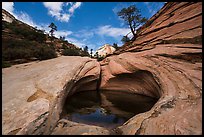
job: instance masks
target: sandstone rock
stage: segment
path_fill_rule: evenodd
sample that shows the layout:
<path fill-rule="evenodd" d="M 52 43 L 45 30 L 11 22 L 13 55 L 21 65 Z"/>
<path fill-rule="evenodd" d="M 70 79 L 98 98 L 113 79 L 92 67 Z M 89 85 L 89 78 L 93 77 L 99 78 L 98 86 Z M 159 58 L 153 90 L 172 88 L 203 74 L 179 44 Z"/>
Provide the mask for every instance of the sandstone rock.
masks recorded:
<path fill-rule="evenodd" d="M 15 19 L 16 21 L 15 17 L 8 12 L 6 10 L 2 9 L 2 13 L 3 17 L 2 15 L 3 18 L 1 19 L 7 22 L 12 23 Z"/>
<path fill-rule="evenodd" d="M 74 122 L 68 121 L 70 120 L 61 119 L 58 123 L 55 129 L 53 130 L 52 135 L 108 135 L 111 133 L 106 129 L 101 127 L 95 126 L 91 126 L 86 124 L 82 124 Z"/>
<path fill-rule="evenodd" d="M 70 96 L 76 92 L 82 92 L 88 90 L 97 90 L 99 84 L 101 90 L 110 90 L 117 93 L 118 90 L 133 94 L 139 94 L 158 99 L 156 103 L 149 111 L 136 115 L 130 119 L 121 126 L 115 129 L 118 133 L 126 135 L 135 134 L 184 134 L 188 135 L 195 134 L 202 134 L 202 30 L 202 2 L 169 2 L 142 27 L 138 31 L 138 37 L 129 45 L 123 47 L 115 53 L 120 55 L 113 55 L 108 57 L 99 63 L 95 60 L 85 57 L 61 57 L 45 61 L 16 65 L 9 68 L 2 69 L 2 126 L 3 134 L 81 134 L 79 135 L 88 134 L 114 134 L 105 128 L 72 122 L 64 119 L 60 119 L 60 114 L 67 96 Z M 105 100 L 102 105 L 107 105 L 109 102 Z"/>
<path fill-rule="evenodd" d="M 59 119 L 59 115 L 63 106 L 63 104 L 70 91 L 75 85 L 76 82 L 81 79 L 84 79 L 83 83 L 86 83 L 86 77 L 89 77 L 88 81 L 95 86 L 86 87 L 82 87 L 86 90 L 96 90 L 97 79 L 99 78 L 100 69 L 99 64 L 96 60 L 91 59 L 87 57 L 67 57 L 63 56 L 58 58 L 44 61 L 23 64 L 19 65 L 15 65 L 9 68 L 2 69 L 2 109 L 2 124 L 3 134 L 12 133 L 18 129 L 18 134 L 40 134 L 44 133 L 44 130 L 48 132 L 52 127 L 50 127 L 51 123 L 54 126 Z"/>
<path fill-rule="evenodd" d="M 108 44 L 106 44 L 104 45 L 97 50 L 96 52 L 98 52 L 98 55 L 101 57 L 105 57 L 110 54 L 114 54 L 113 53 L 116 49 L 110 45 Z"/>
<path fill-rule="evenodd" d="M 129 120 L 121 126 L 119 128 L 123 134 L 202 134 L 202 54 L 202 2 L 193 3 L 183 2 L 179 2 L 177 3 L 168 3 L 155 15 L 139 31 L 138 36 L 134 42 L 130 45 L 122 48 L 116 52 L 117 55 L 110 56 L 101 62 L 101 70 L 102 75 L 100 88 L 105 89 L 120 90 L 131 92 L 137 94 L 141 94 L 152 97 L 156 97 L 160 98 L 150 111 L 137 115 Z M 119 76 L 125 74 L 130 74 L 129 77 L 121 79 Z M 130 77 L 133 74 L 139 74 L 134 77 Z M 144 71 L 148 73 L 141 74 Z"/>

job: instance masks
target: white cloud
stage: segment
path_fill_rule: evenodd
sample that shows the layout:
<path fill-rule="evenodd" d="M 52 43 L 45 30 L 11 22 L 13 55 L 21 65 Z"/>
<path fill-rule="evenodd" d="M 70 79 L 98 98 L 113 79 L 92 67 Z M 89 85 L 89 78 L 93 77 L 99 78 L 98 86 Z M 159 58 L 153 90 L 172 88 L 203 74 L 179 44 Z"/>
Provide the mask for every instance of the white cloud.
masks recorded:
<path fill-rule="evenodd" d="M 72 31 L 62 30 L 58 31 L 56 31 L 55 34 L 56 37 L 59 38 L 61 37 L 59 36 L 63 36 L 66 37 L 71 34 L 72 34 Z"/>
<path fill-rule="evenodd" d="M 56 18 L 57 20 L 62 21 L 68 22 L 70 17 L 70 15 L 65 13 L 63 13 L 63 2 L 43 2 L 43 4 L 48 10 L 48 14 Z"/>
<path fill-rule="evenodd" d="M 73 32 L 69 30 L 59 30 L 54 32 L 55 36 L 59 38 L 61 36 L 65 36 L 66 40 L 82 48 L 85 46 L 88 46 L 90 51 L 90 49 L 97 50 L 97 47 L 101 46 L 107 42 L 105 36 L 113 37 L 114 38 L 118 41 L 120 41 L 121 37 L 125 35 L 130 32 L 130 28 L 117 27 L 113 27 L 110 25 L 106 25 L 104 26 L 100 26 L 96 28 L 87 28 L 80 30 L 76 32 Z M 61 20 L 66 20 L 66 19 L 71 17 L 75 10 L 81 6 L 81 3 L 69 2 L 61 4 L 59 3 L 57 7 L 52 4 L 47 4 L 47 7 L 50 7 L 50 11 L 52 15 L 56 17 L 60 16 Z M 13 14 L 17 19 L 39 29 L 44 30 L 48 33 L 50 31 L 49 24 L 45 24 L 39 23 L 34 22 L 32 18 L 25 12 L 19 11 L 20 12 L 16 11 Z M 94 43 L 90 43 L 91 39 L 95 39 L 96 36 L 100 36 L 98 41 Z M 14 3 L 10 2 L 12 3 L 7 4 L 10 5 L 10 11 L 14 12 Z M 69 6 L 67 13 L 64 13 L 63 9 L 66 9 L 64 8 L 62 9 L 63 6 Z M 4 8 L 8 10 L 9 8 L 4 3 Z"/>
<path fill-rule="evenodd" d="M 19 12 L 21 13 L 15 14 L 15 15 L 17 19 L 27 24 L 29 24 L 29 25 L 34 27 L 37 26 L 36 23 L 34 23 L 32 19 L 28 14 L 24 12 Z"/>
<path fill-rule="evenodd" d="M 58 20 L 62 22 L 68 22 L 70 18 L 73 14 L 75 10 L 81 6 L 81 2 L 77 2 L 73 4 L 73 2 L 43 2 L 43 4 L 48 10 L 48 14 L 52 16 L 53 17 L 54 17 Z M 70 4 L 70 7 L 68 11 L 68 12 L 64 10 L 63 11 L 63 7 L 66 7 L 66 9 L 68 5 L 69 6 Z"/>
<path fill-rule="evenodd" d="M 126 8 L 127 8 L 129 3 L 125 3 L 121 2 L 117 4 L 112 10 L 117 16 L 117 11 L 118 13 L 121 9 Z"/>
<path fill-rule="evenodd" d="M 88 39 L 93 37 L 94 35 L 94 30 L 92 29 L 84 29 L 80 30 L 74 33 L 73 36 L 77 37 L 78 38 L 83 38 Z"/>
<path fill-rule="evenodd" d="M 128 4 L 123 2 L 121 2 L 117 4 L 112 10 L 116 16 L 120 23 L 121 28 L 122 27 L 126 25 L 125 24 L 124 20 L 120 18 L 120 17 L 116 14 L 124 8 L 127 8 L 129 3 Z"/>
<path fill-rule="evenodd" d="M 2 8 L 9 12 L 9 13 L 13 14 L 14 10 L 14 2 L 2 2 Z"/>
<path fill-rule="evenodd" d="M 94 29 L 86 28 L 82 30 L 80 30 L 70 35 L 74 37 L 68 38 L 67 39 L 68 41 L 72 43 L 81 47 L 84 47 L 86 44 L 91 50 L 91 48 L 95 51 L 100 47 L 106 43 L 107 43 L 107 41 L 106 37 L 113 37 L 115 40 L 115 42 L 119 42 L 120 45 L 122 45 L 121 41 L 120 43 L 122 36 L 129 34 L 127 35 L 129 36 L 127 37 L 132 38 L 133 35 L 130 33 L 130 29 L 128 28 L 122 28 L 113 27 L 110 25 L 106 25 L 104 26 L 100 26 Z M 88 43 L 91 41 L 92 41 L 92 43 Z M 97 38 L 97 41 L 94 40 Z"/>
<path fill-rule="evenodd" d="M 68 4 L 73 5 L 73 2 L 66 2 L 65 5 L 67 6 L 70 5 Z"/>
<path fill-rule="evenodd" d="M 83 47 L 88 46 L 89 52 L 92 48 L 93 49 L 93 53 L 95 53 L 95 51 L 99 48 L 97 47 L 102 46 L 102 44 L 98 45 L 97 44 L 92 42 L 90 43 L 91 42 L 85 39 L 81 39 L 70 36 L 69 36 L 64 39 L 68 40 L 68 42 L 73 44 L 80 48 L 85 48 Z"/>
<path fill-rule="evenodd" d="M 60 12 L 62 9 L 63 2 L 43 2 L 44 6 L 50 10 L 48 11 L 56 12 Z"/>
<path fill-rule="evenodd" d="M 160 10 L 163 5 L 163 3 L 151 2 L 144 2 L 145 6 L 146 5 L 148 10 L 152 17 L 158 10 Z"/>
<path fill-rule="evenodd" d="M 68 42 L 73 44 L 77 46 L 82 48 L 83 47 L 87 44 L 83 43 L 78 39 L 76 39 L 72 37 L 66 37 L 66 40 L 68 40 Z"/>
<path fill-rule="evenodd" d="M 96 33 L 100 35 L 103 35 L 112 37 L 117 38 L 121 36 L 127 35 L 130 31 L 130 29 L 128 28 L 118 28 L 112 27 L 109 25 L 104 25 L 106 26 L 102 26 L 97 29 Z"/>
<path fill-rule="evenodd" d="M 22 12 L 14 12 L 14 2 L 2 2 L 2 8 L 9 12 L 17 19 L 31 26 L 36 27 L 36 25 L 39 29 L 41 27 L 35 23 L 34 22 L 30 16 L 26 13 L 21 11 Z"/>
<path fill-rule="evenodd" d="M 22 12 L 17 12 L 13 14 L 15 18 L 33 27 L 37 27 L 37 29 L 44 30 L 45 30 L 46 33 L 49 33 L 50 28 L 49 27 L 48 28 L 49 24 L 45 24 L 39 23 L 39 24 L 33 21 L 33 20 L 27 13 L 20 11 Z"/>
<path fill-rule="evenodd" d="M 81 2 L 75 2 L 77 3 L 73 4 L 69 10 L 70 13 L 73 14 L 75 10 L 81 6 Z"/>
<path fill-rule="evenodd" d="M 63 21 L 68 22 L 71 16 L 72 15 L 66 14 L 62 14 L 61 18 L 60 16 L 60 21 Z"/>
<path fill-rule="evenodd" d="M 14 3 L 12 2 L 2 2 L 3 4 L 2 3 L 3 9 L 4 9 L 8 11 L 10 10 L 11 14 L 13 14 L 15 18 L 33 27 L 37 27 L 37 29 L 45 30 L 46 33 L 49 33 L 50 29 L 48 26 L 50 25 L 48 24 L 42 24 L 38 23 L 40 24 L 35 23 L 32 19 L 27 13 L 23 12 L 22 11 L 13 13 L 14 9 Z M 64 30 L 59 30 L 55 32 L 55 35 L 58 39 L 60 36 L 64 36 L 66 37 L 71 34 L 72 34 L 72 31 Z M 58 7 L 53 7 L 53 11 L 56 10 L 54 11 L 58 11 L 61 9 Z M 47 4 L 51 6 L 53 4 Z M 60 6 L 59 4 L 58 6 Z M 64 18 L 66 18 L 65 16 Z"/>

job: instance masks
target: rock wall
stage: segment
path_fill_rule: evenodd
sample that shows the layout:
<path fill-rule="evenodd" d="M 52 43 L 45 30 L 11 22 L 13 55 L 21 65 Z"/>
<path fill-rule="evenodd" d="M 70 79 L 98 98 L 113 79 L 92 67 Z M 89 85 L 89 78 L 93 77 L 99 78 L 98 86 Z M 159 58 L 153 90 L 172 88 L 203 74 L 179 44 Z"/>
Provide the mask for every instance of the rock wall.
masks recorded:
<path fill-rule="evenodd" d="M 76 90 L 76 82 L 78 87 L 84 83 L 91 83 L 92 86 L 83 87 L 84 90 L 96 90 L 97 80 L 99 77 L 100 72 L 100 68 L 99 63 L 95 60 L 91 59 L 87 57 L 67 57 L 64 56 L 44 61 L 28 63 L 19 65 L 15 65 L 9 68 L 2 69 L 2 97 L 2 134 L 50 134 L 51 130 L 55 127 L 60 116 L 61 111 L 67 96 L 73 94 Z M 77 82 L 82 79 L 84 80 L 81 84 Z"/>
<path fill-rule="evenodd" d="M 2 10 L 2 20 L 3 20 L 7 22 L 12 23 L 14 19 L 15 20 L 16 20 L 15 17 L 3 9 Z"/>
<path fill-rule="evenodd" d="M 149 96 L 153 96 L 157 88 L 151 88 L 154 87 L 159 87 L 159 100 L 150 111 L 137 115 L 126 122 L 118 129 L 123 134 L 202 134 L 202 2 L 169 2 L 142 27 L 140 29 L 135 40 L 129 45 L 123 47 L 114 54 L 120 54 L 108 57 L 100 63 L 102 76 L 100 89 L 113 89 L 117 87 L 117 90 L 125 90 L 130 91 L 136 94 L 143 94 Z M 127 80 L 117 79 L 118 76 L 125 73 L 133 74 L 140 71 L 146 71 L 152 74 L 154 80 L 150 79 L 144 75 L 140 75 L 136 80 L 131 79 Z M 113 84 L 110 83 L 115 79 L 119 80 Z M 134 85 L 138 80 L 140 84 Z M 142 89 L 146 89 L 144 93 Z"/>

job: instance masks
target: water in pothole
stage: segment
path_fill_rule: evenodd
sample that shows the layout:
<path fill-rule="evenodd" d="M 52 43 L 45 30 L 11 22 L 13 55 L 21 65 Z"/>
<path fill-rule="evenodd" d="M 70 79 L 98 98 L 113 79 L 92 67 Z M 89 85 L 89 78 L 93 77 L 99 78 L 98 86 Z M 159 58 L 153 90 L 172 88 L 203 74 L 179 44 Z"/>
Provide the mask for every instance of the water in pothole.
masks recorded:
<path fill-rule="evenodd" d="M 61 117 L 75 122 L 98 126 L 107 128 L 108 129 L 112 129 L 121 125 L 129 119 L 135 115 L 139 113 L 145 112 L 151 109 L 154 104 L 156 103 L 157 99 L 152 98 L 145 96 L 134 94 L 127 93 L 120 91 L 99 91 L 101 92 L 93 91 L 85 91 L 77 93 L 67 98 L 64 107 Z"/>

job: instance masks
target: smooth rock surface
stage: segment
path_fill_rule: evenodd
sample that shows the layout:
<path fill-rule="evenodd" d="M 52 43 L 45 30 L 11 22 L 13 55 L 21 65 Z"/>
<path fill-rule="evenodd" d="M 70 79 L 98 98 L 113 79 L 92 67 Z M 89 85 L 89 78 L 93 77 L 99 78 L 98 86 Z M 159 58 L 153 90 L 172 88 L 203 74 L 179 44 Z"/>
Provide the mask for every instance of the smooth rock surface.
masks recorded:
<path fill-rule="evenodd" d="M 56 127 L 53 131 L 51 135 L 109 135 L 110 133 L 111 132 L 106 129 L 101 127 L 91 125 L 83 124 L 78 123 L 69 121 L 70 120 L 61 119 L 58 123 Z"/>
<path fill-rule="evenodd" d="M 117 55 L 111 55 L 99 63 L 95 60 L 85 57 L 61 57 L 49 60 L 18 65 L 2 69 L 2 133 L 5 134 L 111 134 L 109 131 L 103 128 L 64 121 L 68 126 L 60 123 L 60 114 L 67 96 L 71 96 L 74 92 L 88 90 L 96 90 L 101 70 L 101 78 L 100 89 L 106 90 L 130 92 L 134 94 L 140 94 L 159 99 L 152 109 L 144 113 L 141 113 L 133 117 L 121 126 L 116 129 L 118 133 L 126 135 L 141 134 L 165 134 L 181 134 L 183 135 L 202 134 L 202 2 L 169 2 L 158 12 L 143 26 L 139 30 L 136 38 L 131 45 L 126 45 L 114 53 Z M 124 77 L 124 75 L 133 75 L 128 77 Z"/>
<path fill-rule="evenodd" d="M 202 3 L 200 2 L 195 3 L 181 2 L 169 2 L 140 29 L 137 37 L 131 45 L 127 45 L 115 52 L 116 55 L 111 56 L 100 62 L 101 64 L 102 75 L 100 89 L 109 89 L 126 90 L 136 94 L 142 94 L 153 97 L 158 96 L 159 100 L 150 111 L 145 112 L 135 116 L 119 127 L 122 134 L 185 134 L 189 135 L 196 134 L 202 134 L 202 30 Z M 140 71 L 147 71 L 151 73 L 154 80 L 150 77 L 146 77 L 142 74 L 135 82 L 141 84 L 135 84 L 133 80 L 123 80 L 115 82 L 113 81 L 120 75 L 126 73 L 130 74 L 139 72 Z M 158 90 L 152 90 L 152 87 L 159 87 Z"/>
<path fill-rule="evenodd" d="M 86 90 L 96 90 L 96 86 L 97 82 L 95 81 L 99 78 L 100 68 L 99 63 L 95 60 L 91 59 L 87 57 L 67 57 L 63 56 L 61 57 L 44 61 L 15 65 L 9 68 L 2 69 L 2 130 L 3 134 L 11 134 L 15 131 L 19 134 L 41 134 L 45 132 L 37 130 L 46 130 L 49 135 L 49 129 L 45 129 L 50 127 L 50 123 L 54 126 L 59 119 L 59 115 L 63 106 L 64 101 L 72 88 L 78 80 L 87 77 L 91 77 L 92 84 L 95 86 L 90 87 Z"/>

